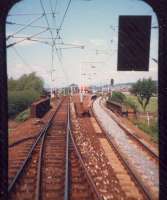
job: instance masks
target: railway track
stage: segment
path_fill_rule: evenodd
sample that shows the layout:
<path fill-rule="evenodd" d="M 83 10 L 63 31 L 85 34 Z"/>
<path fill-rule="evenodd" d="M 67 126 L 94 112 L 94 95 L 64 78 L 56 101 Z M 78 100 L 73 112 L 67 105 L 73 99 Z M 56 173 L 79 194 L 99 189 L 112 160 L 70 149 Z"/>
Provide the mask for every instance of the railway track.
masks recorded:
<path fill-rule="evenodd" d="M 150 148 L 143 142 L 142 142 L 140 138 L 139 138 L 134 134 L 133 134 L 124 127 L 124 126 L 117 122 L 117 120 L 112 116 L 111 115 L 108 111 L 107 108 L 106 108 L 102 105 L 102 101 L 100 99 L 100 104 L 103 109 L 105 109 L 105 110 L 114 120 L 124 131 L 134 142 L 137 142 L 135 143 L 141 147 L 141 149 L 142 149 L 148 153 L 151 158 L 158 162 L 159 162 L 159 156 Z"/>
<path fill-rule="evenodd" d="M 115 139 L 110 136 L 103 130 L 103 126 L 99 120 L 98 120 L 96 115 L 93 110 L 91 108 L 91 112 L 94 117 L 95 117 L 96 121 L 99 126 L 103 131 L 107 140 L 110 145 L 107 150 L 107 142 L 102 140 L 101 139 L 101 143 L 103 143 L 103 145 L 107 155 L 108 154 L 110 158 L 109 158 L 112 163 L 111 164 L 117 175 L 118 179 L 120 179 L 120 182 L 125 179 L 126 181 L 126 175 L 128 174 L 130 178 L 129 181 L 131 180 L 135 184 L 138 189 L 139 187 L 139 193 L 145 198 L 143 199 L 154 200 L 158 200 L 158 192 L 153 186 L 152 188 L 152 184 L 146 186 L 146 185 L 143 180 L 143 177 L 141 177 L 131 163 L 129 163 L 124 154 L 119 148 L 120 147 L 116 144 Z M 157 165 L 158 163 L 158 157 L 154 152 L 141 142 L 138 138 L 134 136 L 134 138 L 129 132 L 128 136 L 129 134 L 130 139 L 135 140 L 136 143 L 142 151 L 145 151 L 148 158 L 154 160 Z M 127 189 L 127 192 L 130 191 L 130 187 L 128 189 L 128 184 L 124 184 L 123 182 L 123 187 L 125 187 L 125 192 Z M 133 184 L 129 182 L 129 185 L 133 185 Z M 121 163 L 123 167 L 121 170 Z M 136 191 L 136 197 L 138 196 Z M 132 192 L 134 190 L 132 189 L 131 189 Z"/>
<path fill-rule="evenodd" d="M 37 200 L 46 199 L 69 200 L 67 199 L 76 200 L 89 200 L 100 199 L 100 196 L 96 190 L 96 188 L 89 174 L 84 165 L 84 163 L 75 144 L 72 134 L 70 126 L 70 112 L 68 98 L 65 98 L 60 104 L 57 109 L 55 113 L 41 132 L 35 141 L 26 158 L 23 162 L 21 166 L 14 177 L 12 177 L 8 188 L 9 195 L 9 199 L 22 200 L 26 199 Z"/>
<path fill-rule="evenodd" d="M 159 156 L 150 148 L 139 138 L 134 134 L 133 134 L 124 127 L 124 125 L 123 125 L 116 120 L 107 109 L 108 108 L 105 108 L 100 99 L 100 105 L 104 111 L 108 113 L 111 117 L 118 125 L 124 132 L 129 138 L 131 141 L 132 139 L 132 142 L 136 144 L 140 150 L 144 152 L 149 158 L 150 159 L 152 159 L 158 166 L 159 162 Z"/>
<path fill-rule="evenodd" d="M 111 115 L 109 112 L 107 112 L 107 108 L 104 108 L 104 106 L 102 106 L 102 103 L 100 99 L 100 104 L 103 109 L 105 109 L 105 110 L 112 118 L 124 131 L 130 138 L 132 140 L 138 145 L 141 150 L 147 152 L 149 156 L 153 159 L 158 163 L 159 161 L 159 156 L 150 148 L 144 143 L 134 134 L 133 134 L 129 131 L 123 126 L 119 123 L 118 123 L 116 119 L 112 116 Z"/>
<path fill-rule="evenodd" d="M 32 137 L 27 137 L 17 141 L 10 145 L 9 146 L 9 160 L 8 179 L 9 187 L 8 189 L 12 188 L 14 186 L 12 186 L 17 178 L 17 176 L 19 177 L 20 170 L 23 170 L 26 165 L 29 161 L 29 159 L 28 155 L 32 153 L 35 146 L 40 140 L 43 134 L 44 134 L 51 124 L 51 122 L 54 117 L 54 116 L 59 108 L 61 103 L 59 101 L 59 103 L 55 112 L 51 112 L 48 116 L 47 122 L 45 126 L 41 129 L 40 129 L 39 133 L 37 133 Z"/>

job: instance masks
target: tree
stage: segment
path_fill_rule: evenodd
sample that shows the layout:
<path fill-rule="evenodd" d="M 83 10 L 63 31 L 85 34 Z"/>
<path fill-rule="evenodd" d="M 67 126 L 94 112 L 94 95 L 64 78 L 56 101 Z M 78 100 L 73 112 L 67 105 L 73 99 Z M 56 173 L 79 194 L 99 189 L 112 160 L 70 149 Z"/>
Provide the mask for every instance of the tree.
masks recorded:
<path fill-rule="evenodd" d="M 139 79 L 135 84 L 133 84 L 131 89 L 130 92 L 136 96 L 137 96 L 138 101 L 142 107 L 145 113 L 146 109 L 146 108 L 149 103 L 150 99 L 153 95 L 154 94 L 156 93 L 156 85 L 154 81 L 150 78 L 148 79 L 141 79 L 143 80 Z"/>
<path fill-rule="evenodd" d="M 123 93 L 114 91 L 112 92 L 112 96 L 109 97 L 109 100 L 114 101 L 118 103 L 124 103 L 124 102 L 126 98 L 126 97 Z"/>
<path fill-rule="evenodd" d="M 13 78 L 9 78 L 11 79 L 8 79 L 8 90 L 10 90 L 11 91 L 16 89 L 17 84 L 17 80 L 14 80 Z"/>
<path fill-rule="evenodd" d="M 27 75 L 27 74 L 22 75 L 19 79 L 15 80 L 12 78 L 8 79 L 8 90 L 11 91 L 15 91 L 13 90 L 19 91 L 33 89 L 39 93 L 41 94 L 43 89 L 43 80 L 34 73 L 36 72 L 33 72 Z"/>
<path fill-rule="evenodd" d="M 34 72 L 27 75 L 27 74 L 22 75 L 19 79 L 15 80 L 12 78 L 8 79 L 8 109 L 9 117 L 13 117 L 17 115 L 18 113 L 23 111 L 29 107 L 33 101 L 39 99 L 43 92 L 43 80 L 39 77 L 38 77 Z"/>
<path fill-rule="evenodd" d="M 18 114 L 18 113 L 23 111 L 28 108 L 31 104 L 33 102 L 38 99 L 39 99 L 40 95 L 35 90 L 31 89 L 27 90 L 24 90 L 20 91 L 14 90 L 16 91 L 9 91 L 8 94 L 8 111 L 9 117 L 13 117 Z"/>

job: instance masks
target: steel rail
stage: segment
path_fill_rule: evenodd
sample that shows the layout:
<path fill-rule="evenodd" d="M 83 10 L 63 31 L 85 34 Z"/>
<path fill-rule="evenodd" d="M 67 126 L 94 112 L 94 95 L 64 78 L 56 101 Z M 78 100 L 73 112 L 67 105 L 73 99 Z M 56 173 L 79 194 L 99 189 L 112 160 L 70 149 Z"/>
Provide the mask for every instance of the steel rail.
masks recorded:
<path fill-rule="evenodd" d="M 69 196 L 69 183 L 70 185 L 69 181 L 70 180 L 69 178 L 69 173 L 70 175 L 69 170 L 69 132 L 70 126 L 69 122 L 70 118 L 69 111 L 70 107 L 69 109 L 69 102 L 68 104 L 67 116 L 67 120 L 66 135 L 66 155 L 65 162 L 66 160 L 65 167 L 65 181 L 64 196 L 64 200 L 66 200 L 70 199 Z"/>
<path fill-rule="evenodd" d="M 45 141 L 48 131 L 48 129 L 43 135 L 41 140 L 41 144 L 40 148 L 39 157 L 37 171 L 37 178 L 36 187 L 35 200 L 40 200 L 41 198 L 41 190 L 42 174 L 42 167 L 43 157 L 44 147 Z M 61 104 L 62 106 L 63 101 L 61 101 L 59 105 L 56 113 L 55 114 L 53 118 L 52 116 L 52 120 L 54 119 L 56 114 L 60 108 Z"/>
<path fill-rule="evenodd" d="M 124 132 L 126 132 L 128 136 L 133 138 L 140 146 L 141 144 L 141 148 L 142 147 L 150 154 L 151 154 L 152 157 L 157 161 L 159 161 L 159 156 L 154 152 L 145 144 L 136 136 L 123 127 L 122 125 L 115 120 L 115 118 L 111 118 L 119 125 L 120 128 L 124 130 Z M 109 112 L 108 114 L 111 116 L 111 115 Z M 101 99 L 100 102 L 101 104 Z"/>
<path fill-rule="evenodd" d="M 106 137 L 106 138 L 110 144 L 113 148 L 116 153 L 122 162 L 129 173 L 132 177 L 134 181 L 136 184 L 136 186 L 138 186 L 140 190 L 147 199 L 148 200 L 152 200 L 154 199 L 150 193 L 150 191 L 143 185 L 143 181 L 141 180 L 140 176 L 136 174 L 125 158 L 123 156 L 119 149 L 113 140 L 111 140 L 111 139 L 104 129 L 102 125 L 99 121 L 91 106 L 91 111 L 96 121 L 102 130 Z"/>
<path fill-rule="evenodd" d="M 41 194 L 41 188 L 42 172 L 42 160 L 43 156 L 44 144 L 47 132 L 45 132 L 45 133 L 42 137 L 40 149 L 38 164 L 37 173 L 37 178 L 36 187 L 35 200 L 40 200 Z"/>
<path fill-rule="evenodd" d="M 38 134 L 34 136 L 26 137 L 17 141 L 12 143 L 13 144 L 8 145 L 8 148 L 11 148 L 16 146 L 27 141 L 28 140 L 32 140 L 38 137 Z"/>
<path fill-rule="evenodd" d="M 88 182 L 91 187 L 91 189 L 93 193 L 94 196 L 95 194 L 95 198 L 98 200 L 103 200 L 103 199 L 97 190 L 97 189 L 93 180 L 90 174 L 85 166 L 84 162 L 79 151 L 77 146 L 74 140 L 71 128 L 71 124 L 70 111 L 70 104 L 68 107 L 68 131 L 67 129 L 68 133 L 68 136 L 72 142 L 72 144 L 76 153 L 77 156 L 81 165 L 81 167 L 82 167 L 84 171 Z M 68 199 L 63 199 L 66 200 Z"/>
<path fill-rule="evenodd" d="M 60 108 L 61 105 L 64 100 L 64 99 L 60 101 L 58 105 L 55 112 L 54 113 L 50 118 L 48 122 L 42 129 L 39 133 L 39 135 L 29 151 L 27 156 L 23 163 L 17 172 L 11 183 L 8 188 L 8 194 L 10 194 L 14 189 L 15 185 L 19 179 L 23 174 L 25 168 L 31 159 L 32 157 L 33 151 L 34 153 L 35 148 L 42 138 L 47 132 L 49 128 L 50 127 L 53 120 L 57 113 Z"/>
<path fill-rule="evenodd" d="M 127 134 L 131 137 L 140 145 L 150 154 L 151 154 L 152 157 L 158 161 L 159 161 L 159 156 L 154 152 L 145 144 L 136 136 L 131 133 L 123 127 L 119 125 Z"/>

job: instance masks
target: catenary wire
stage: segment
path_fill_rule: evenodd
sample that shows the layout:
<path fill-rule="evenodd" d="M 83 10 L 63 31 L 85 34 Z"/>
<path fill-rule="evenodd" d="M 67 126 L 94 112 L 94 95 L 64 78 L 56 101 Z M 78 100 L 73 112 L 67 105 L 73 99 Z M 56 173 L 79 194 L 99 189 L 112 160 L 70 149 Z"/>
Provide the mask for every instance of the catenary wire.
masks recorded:
<path fill-rule="evenodd" d="M 6 24 L 9 25 L 22 26 L 26 26 L 26 24 L 16 23 L 11 21 L 7 21 Z M 29 25 L 29 27 L 34 28 L 39 28 L 44 29 L 49 28 L 45 26 L 33 25 Z M 55 30 L 57 29 L 53 27 L 49 27 L 51 28 L 50 29 Z"/>
<path fill-rule="evenodd" d="M 12 34 L 7 37 L 7 40 L 11 38 L 9 37 L 11 37 L 19 33 L 27 28 L 32 24 L 42 18 L 44 15 L 42 15 L 34 19 L 29 23 L 25 25 L 25 26 L 20 29 L 17 30 Z"/>
<path fill-rule="evenodd" d="M 31 36 L 27 38 L 25 38 L 21 40 L 7 45 L 7 48 L 9 48 L 16 45 L 17 44 L 18 44 L 26 40 L 28 40 L 43 33 L 47 31 L 48 31 L 48 27 L 47 29 L 40 32 L 36 33 Z"/>

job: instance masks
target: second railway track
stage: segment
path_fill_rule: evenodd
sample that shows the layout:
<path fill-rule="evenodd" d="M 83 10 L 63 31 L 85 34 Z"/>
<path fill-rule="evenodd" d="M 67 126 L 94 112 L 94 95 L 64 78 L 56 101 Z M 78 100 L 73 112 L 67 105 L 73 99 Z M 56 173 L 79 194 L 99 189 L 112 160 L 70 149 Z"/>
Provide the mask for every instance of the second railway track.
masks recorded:
<path fill-rule="evenodd" d="M 151 159 L 156 160 L 154 161 L 158 163 L 159 161 L 159 156 L 147 145 L 133 133 L 132 135 L 131 131 L 128 131 L 127 128 L 125 128 L 120 122 L 119 124 L 117 119 L 116 121 L 116 119 L 112 114 L 111 116 L 111 112 L 107 109 L 102 101 L 102 100 L 101 98 L 99 102 L 103 110 L 104 109 L 111 117 L 120 127 L 120 128 L 124 130 L 124 131 L 130 139 L 134 141 L 139 147 L 140 149 L 141 147 L 141 150 L 145 151 L 149 155 Z"/>
<path fill-rule="evenodd" d="M 131 164 L 127 158 L 126 152 L 121 149 L 114 139 L 114 136 L 110 137 L 109 136 L 104 128 L 102 123 L 99 123 L 99 119 L 90 112 L 90 116 L 85 116 L 79 113 L 83 110 L 78 108 L 82 107 L 81 106 L 78 96 L 75 96 L 71 105 L 72 117 L 73 123 L 74 135 L 88 168 L 99 191 L 103 198 L 107 200 L 117 199 L 138 200 L 158 200 L 158 194 L 157 187 L 154 187 L 154 181 L 146 182 L 149 175 L 146 170 L 142 175 L 136 169 L 136 164 L 131 158 Z M 113 130 L 116 135 L 118 134 L 113 127 Z M 124 147 L 128 145 L 128 143 L 124 143 Z M 102 117 L 102 112 L 100 112 L 99 116 Z M 156 175 L 152 174 L 153 178 Z M 133 150 L 131 154 L 134 154 Z M 139 166 L 143 164 L 141 162 Z M 94 166 L 94 168 L 91 167 Z"/>
<path fill-rule="evenodd" d="M 121 141 L 120 143 L 121 138 L 120 137 L 118 141 L 116 137 L 118 134 L 118 129 L 116 134 L 111 135 L 108 131 L 104 131 L 105 135 L 113 150 L 116 153 L 130 175 L 131 175 L 134 182 L 140 189 L 140 190 L 144 195 L 146 199 L 153 200 L 157 200 L 158 198 L 158 187 L 154 187 L 154 182 L 151 178 L 157 175 L 151 174 L 153 176 L 150 176 L 149 172 L 148 175 L 145 171 L 150 169 L 142 170 L 141 169 L 143 166 L 141 161 L 137 166 L 135 159 L 138 158 L 136 154 L 135 155 L 134 152 L 127 154 L 126 150 L 121 147 L 123 147 Z M 140 152 L 144 155 L 143 159 L 147 159 L 149 163 L 150 162 L 157 167 L 158 165 L 158 157 L 146 146 L 142 143 L 136 138 L 132 137 L 132 135 L 128 134 L 129 138 L 128 140 L 127 143 L 123 143 L 126 148 L 127 146 L 135 143 L 135 145 L 139 152 Z M 102 123 L 94 110 L 92 113 L 96 116 L 97 120 L 97 122 L 102 129 L 106 130 L 106 126 L 104 126 L 104 120 L 103 123 Z M 115 166 L 117 172 L 117 164 L 114 163 L 118 162 L 114 159 L 113 167 Z M 134 155 L 137 157 L 133 160 L 130 156 L 134 154 Z M 129 141 L 133 140 L 132 141 L 134 142 L 128 143 L 128 142 Z M 148 176 L 151 181 L 148 181 Z M 113 127 L 111 129 L 115 131 Z M 102 111 L 100 114 L 102 115 Z M 98 105 L 101 106 L 101 104 Z M 104 109 L 103 106 L 102 109 Z"/>

